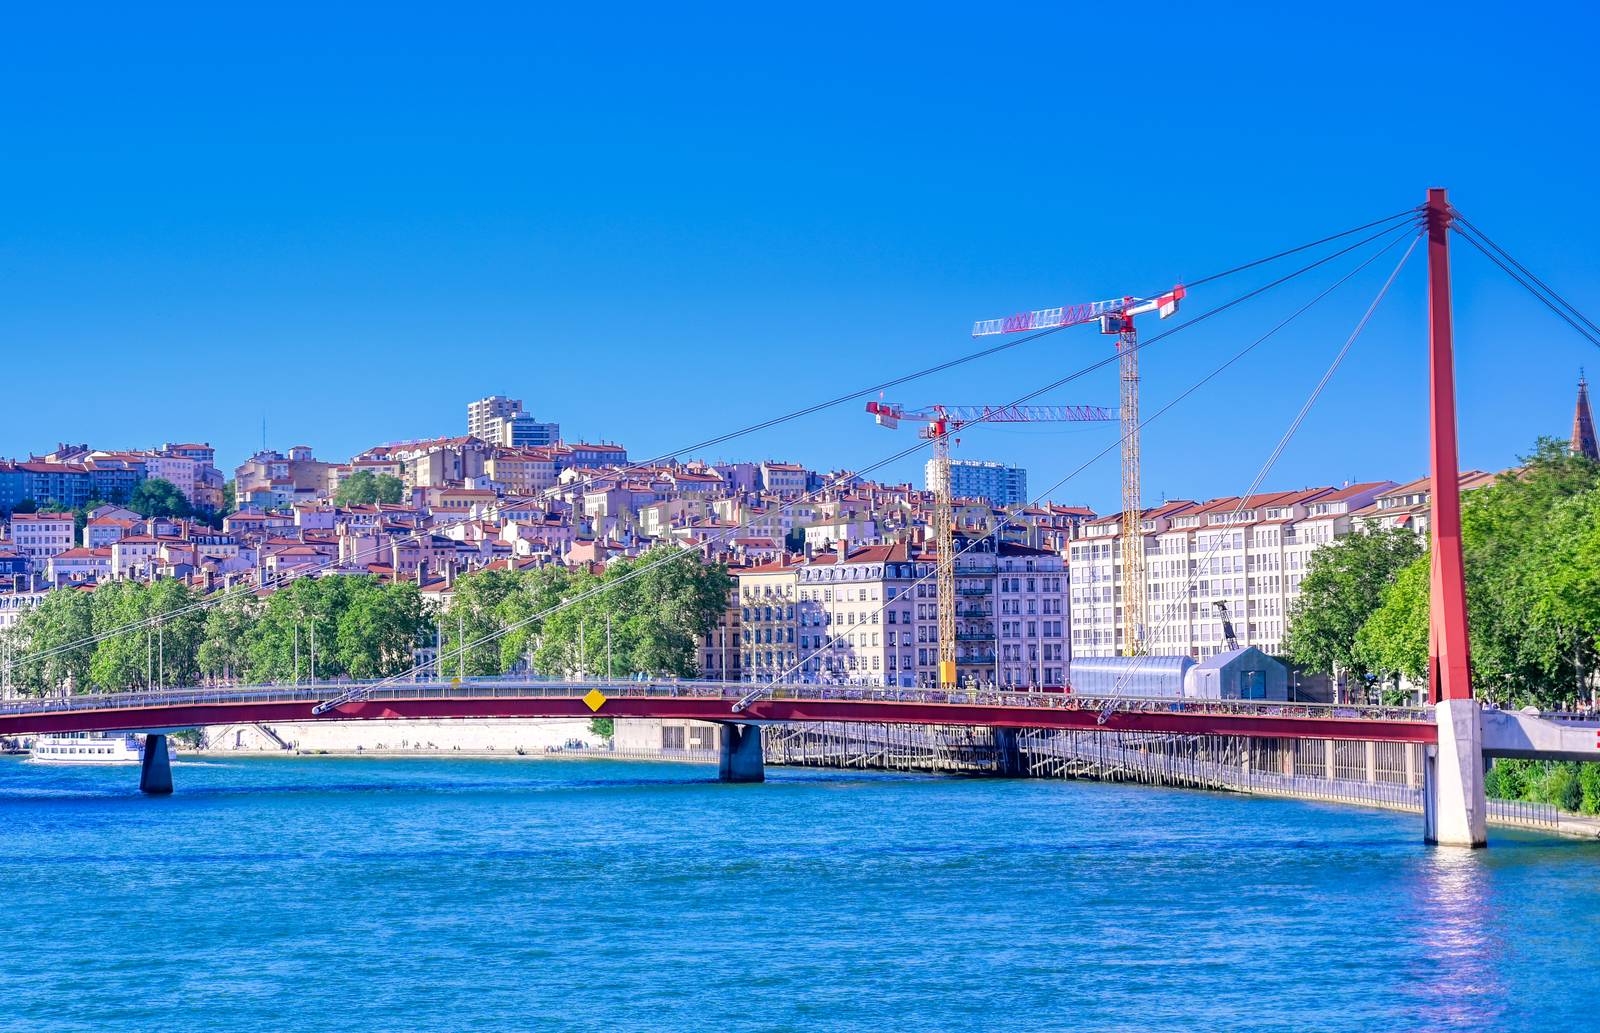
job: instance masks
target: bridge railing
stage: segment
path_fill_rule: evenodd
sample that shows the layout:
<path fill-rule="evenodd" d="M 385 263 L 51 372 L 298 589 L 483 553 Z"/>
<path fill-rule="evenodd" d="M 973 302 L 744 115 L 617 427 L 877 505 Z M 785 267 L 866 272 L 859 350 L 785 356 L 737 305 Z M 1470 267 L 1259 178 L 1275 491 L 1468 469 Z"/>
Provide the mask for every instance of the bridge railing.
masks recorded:
<path fill-rule="evenodd" d="M 726 700 L 732 705 L 751 689 L 749 683 L 661 680 L 643 681 L 477 678 L 458 681 L 383 682 L 379 681 L 185 688 L 119 693 L 81 694 L 8 701 L 0 705 L 0 714 L 167 707 L 231 703 L 320 702 L 364 688 L 363 699 L 576 698 L 595 688 L 611 698 L 689 698 Z M 762 700 L 940 704 L 1018 709 L 1083 710 L 1118 713 L 1157 713 L 1214 716 L 1432 722 L 1432 712 L 1423 708 L 1136 696 L 1090 697 L 1058 692 L 917 688 L 780 683 L 762 687 Z"/>

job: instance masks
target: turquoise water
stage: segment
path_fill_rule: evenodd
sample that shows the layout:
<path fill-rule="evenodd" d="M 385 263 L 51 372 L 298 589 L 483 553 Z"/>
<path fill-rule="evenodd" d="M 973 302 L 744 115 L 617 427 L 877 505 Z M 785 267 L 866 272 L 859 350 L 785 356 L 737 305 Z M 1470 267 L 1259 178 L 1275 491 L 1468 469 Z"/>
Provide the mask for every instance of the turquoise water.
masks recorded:
<path fill-rule="evenodd" d="M 1478 853 L 1423 848 L 1419 818 L 1306 803 L 1088 783 L 918 778 L 770 769 L 767 785 L 719 786 L 704 767 L 599 761 L 274 758 L 179 762 L 173 798 L 141 798 L 133 769 L 59 769 L 0 759 L 0 881 L 6 937 L 0 960 L 0 1026 L 8 1030 L 635 1030 L 1482 1029 L 1595 1030 L 1591 995 L 1600 938 L 1600 845 L 1506 834 Z"/>

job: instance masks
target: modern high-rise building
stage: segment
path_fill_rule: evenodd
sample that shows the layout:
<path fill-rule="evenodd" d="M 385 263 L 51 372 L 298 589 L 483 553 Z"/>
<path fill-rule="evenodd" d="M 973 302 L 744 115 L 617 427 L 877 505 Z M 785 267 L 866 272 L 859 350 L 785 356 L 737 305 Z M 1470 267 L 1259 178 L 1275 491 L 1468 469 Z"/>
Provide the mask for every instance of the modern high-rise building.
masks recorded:
<path fill-rule="evenodd" d="M 560 439 L 560 429 L 557 423 L 539 421 L 523 410 L 523 401 L 495 395 L 468 404 L 468 434 L 493 444 L 516 448 L 543 447 L 553 444 Z"/>
<path fill-rule="evenodd" d="M 1025 504 L 1030 501 L 1027 490 L 1027 474 L 1025 469 L 991 461 L 951 459 L 949 464 L 952 496 L 956 498 L 983 499 L 998 507 Z M 932 490 L 933 460 L 929 460 L 925 467 L 925 488 Z"/>
<path fill-rule="evenodd" d="M 522 402 L 504 396 L 494 395 L 469 403 L 467 408 L 468 420 L 468 434 L 488 441 L 490 422 L 522 412 Z"/>

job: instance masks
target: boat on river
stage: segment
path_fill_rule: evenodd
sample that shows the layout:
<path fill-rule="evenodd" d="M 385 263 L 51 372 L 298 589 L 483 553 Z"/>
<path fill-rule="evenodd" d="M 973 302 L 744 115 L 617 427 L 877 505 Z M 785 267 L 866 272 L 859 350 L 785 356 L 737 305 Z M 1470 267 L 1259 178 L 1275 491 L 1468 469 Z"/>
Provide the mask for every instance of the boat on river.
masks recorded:
<path fill-rule="evenodd" d="M 142 763 L 145 746 L 145 737 L 129 733 L 75 732 L 37 736 L 29 752 L 29 759 L 39 763 L 110 765 Z M 175 753 L 169 741 L 167 748 L 170 759 Z"/>

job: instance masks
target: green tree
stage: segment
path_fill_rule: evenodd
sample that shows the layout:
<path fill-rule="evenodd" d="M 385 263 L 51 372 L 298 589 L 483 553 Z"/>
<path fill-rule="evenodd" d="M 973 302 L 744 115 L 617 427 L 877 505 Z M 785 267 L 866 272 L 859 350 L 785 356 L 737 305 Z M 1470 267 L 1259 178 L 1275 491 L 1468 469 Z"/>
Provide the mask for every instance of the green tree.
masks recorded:
<path fill-rule="evenodd" d="M 149 583 L 116 580 L 101 586 L 90 595 L 94 633 L 101 639 L 95 647 L 90 665 L 90 678 L 100 691 L 126 691 L 161 686 L 193 685 L 199 674 L 197 655 L 203 639 L 205 618 L 199 609 L 190 609 L 196 598 L 184 583 L 168 579 Z"/>
<path fill-rule="evenodd" d="M 600 577 L 582 571 L 573 577 L 567 597 L 575 602 L 545 619 L 535 656 L 537 669 L 551 674 L 604 674 L 609 666 L 615 676 L 638 674 L 691 677 L 698 673 L 699 640 L 715 623 L 725 606 L 731 580 L 723 565 L 706 565 L 697 554 L 670 548 L 657 548 L 640 557 L 611 563 Z M 607 654 L 607 618 L 610 622 L 610 650 Z"/>
<path fill-rule="evenodd" d="M 417 586 L 409 582 L 383 586 L 369 579 L 355 579 L 360 581 L 339 613 L 337 625 L 337 657 L 345 673 L 357 679 L 383 678 L 402 673 L 413 667 L 415 649 L 430 629 L 430 621 Z"/>
<path fill-rule="evenodd" d="M 1357 634 L 1379 606 L 1383 594 L 1401 570 L 1423 553 L 1415 534 L 1405 530 L 1357 527 L 1344 537 L 1315 551 L 1301 586 L 1301 594 L 1290 613 L 1284 651 L 1296 663 L 1312 671 L 1333 674 L 1342 672 L 1358 678 L 1372 672 L 1356 644 Z"/>
<path fill-rule="evenodd" d="M 1413 561 L 1397 574 L 1393 582 L 1383 590 L 1378 605 L 1356 632 L 1353 647 L 1359 670 L 1387 676 L 1399 674 L 1418 684 L 1425 680 L 1428 666 L 1428 588 L 1430 572 L 1426 556 Z"/>
<path fill-rule="evenodd" d="M 66 691 L 86 691 L 90 686 L 90 667 L 95 651 L 93 644 L 79 644 L 93 636 L 93 606 L 90 594 L 78 589 L 57 589 L 46 594 L 37 607 L 25 613 L 12 630 L 8 643 L 8 653 L 13 659 L 12 681 L 20 692 L 31 695 L 43 695 Z"/>
<path fill-rule="evenodd" d="M 1511 705 L 1555 705 L 1583 693 L 1580 676 L 1594 667 L 1595 644 L 1600 621 L 1600 467 L 1550 439 L 1542 439 L 1521 467 L 1492 486 L 1471 492 L 1464 498 L 1462 535 L 1474 684 L 1480 695 Z M 1429 560 L 1424 555 L 1404 570 L 1360 634 L 1358 648 L 1375 669 L 1400 671 L 1417 680 L 1425 674 L 1428 644 Z"/>
<path fill-rule="evenodd" d="M 225 482 L 222 493 L 223 497 L 220 515 L 225 515 L 236 511 L 237 505 L 236 485 L 234 479 L 230 479 Z"/>
<path fill-rule="evenodd" d="M 252 676 L 249 645 L 251 632 L 260 607 L 253 599 L 236 595 L 210 607 L 206 612 L 203 637 L 197 656 L 198 667 L 203 675 L 215 681 L 249 681 Z"/>
<path fill-rule="evenodd" d="M 174 484 L 164 478 L 150 478 L 140 483 L 128 500 L 127 507 L 145 517 L 186 518 L 194 511 L 191 505 Z"/>
<path fill-rule="evenodd" d="M 404 482 L 389 474 L 374 474 L 370 471 L 364 470 L 355 473 L 341 483 L 334 497 L 335 503 L 341 506 L 383 504 L 398 504 L 404 496 Z"/>
<path fill-rule="evenodd" d="M 273 594 L 250 621 L 242 665 L 237 657 L 227 661 L 250 670 L 251 677 L 279 682 L 348 676 L 363 679 L 389 676 L 410 669 L 416 645 L 432 628 L 415 584 L 385 585 L 366 575 L 298 579 Z M 221 662 L 221 648 L 214 663 Z"/>

